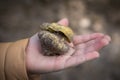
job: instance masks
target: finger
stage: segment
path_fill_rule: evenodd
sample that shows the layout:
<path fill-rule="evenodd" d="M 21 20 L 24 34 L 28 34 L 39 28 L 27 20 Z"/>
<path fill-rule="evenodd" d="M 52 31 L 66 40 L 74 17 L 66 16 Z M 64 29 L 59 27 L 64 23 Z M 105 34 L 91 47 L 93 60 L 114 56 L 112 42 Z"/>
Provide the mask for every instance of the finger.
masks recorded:
<path fill-rule="evenodd" d="M 111 37 L 107 35 L 105 36 L 108 41 L 110 42 L 111 41 Z"/>
<path fill-rule="evenodd" d="M 109 44 L 110 40 L 111 40 L 109 36 L 105 36 L 102 38 L 96 38 L 95 40 L 91 40 L 91 41 L 85 44 L 88 45 L 84 48 L 86 49 L 85 52 L 86 54 L 86 52 L 97 51 L 104 47 L 105 46 Z"/>
<path fill-rule="evenodd" d="M 68 26 L 69 22 L 67 18 L 65 18 L 61 19 L 59 22 L 58 20 L 58 24 L 60 24 L 64 26 Z"/>
<path fill-rule="evenodd" d="M 65 66 L 65 68 L 75 66 L 85 62 L 99 57 L 99 53 L 95 51 L 95 52 L 88 53 L 84 55 L 81 55 L 72 57 L 68 60 L 67 61 L 65 64 L 64 68 Z"/>
<path fill-rule="evenodd" d="M 99 57 L 101 55 L 96 51 L 94 51 L 94 52 L 86 54 L 85 55 L 86 61 L 94 59 Z"/>
<path fill-rule="evenodd" d="M 74 36 L 73 41 L 74 45 L 75 45 L 86 42 L 90 40 L 94 39 L 98 37 L 103 37 L 105 35 L 101 33 L 92 33 L 94 34 L 90 34 L 82 35 Z"/>

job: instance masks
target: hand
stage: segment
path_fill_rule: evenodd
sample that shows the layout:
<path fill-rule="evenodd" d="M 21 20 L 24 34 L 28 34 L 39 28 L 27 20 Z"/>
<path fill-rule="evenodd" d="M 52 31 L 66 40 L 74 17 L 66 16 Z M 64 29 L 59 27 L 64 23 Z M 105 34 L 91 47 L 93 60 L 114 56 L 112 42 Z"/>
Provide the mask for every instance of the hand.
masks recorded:
<path fill-rule="evenodd" d="M 105 46 L 109 44 L 110 40 L 111 40 L 110 37 L 101 33 L 92 33 L 94 34 L 80 35 L 75 35 L 73 39 L 73 42 L 68 45 L 70 45 L 70 49 L 69 50 L 65 55 L 57 56 L 46 56 L 42 55 L 41 47 L 43 46 L 40 46 L 39 38 L 38 38 L 37 34 L 36 34 L 30 38 L 29 43 L 28 41 L 28 45 L 26 49 L 26 65 L 28 72 L 33 73 L 44 73 L 49 72 L 56 71 L 66 68 L 78 65 L 89 60 L 91 60 L 99 57 L 99 53 L 98 50 L 99 50 Z M 67 19 L 63 19 L 58 22 L 58 23 L 65 26 L 68 26 L 68 21 Z"/>

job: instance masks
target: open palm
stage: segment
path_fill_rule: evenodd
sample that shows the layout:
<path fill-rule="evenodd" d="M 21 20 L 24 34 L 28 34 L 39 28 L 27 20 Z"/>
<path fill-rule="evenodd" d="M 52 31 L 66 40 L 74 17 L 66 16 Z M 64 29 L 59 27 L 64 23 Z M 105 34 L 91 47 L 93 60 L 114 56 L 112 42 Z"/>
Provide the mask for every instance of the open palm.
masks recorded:
<path fill-rule="evenodd" d="M 39 38 L 38 38 L 37 34 L 36 34 L 30 38 L 28 45 L 26 49 L 26 62 L 27 70 L 32 73 L 43 73 L 48 72 L 55 71 L 70 67 L 80 64 L 86 61 L 94 59 L 98 57 L 99 57 L 98 49 L 99 51 L 100 49 L 108 44 L 109 44 L 110 40 L 110 37 L 106 35 L 99 33 L 92 33 L 94 34 L 80 35 L 75 35 L 73 39 L 73 42 L 68 45 L 70 45 L 70 49 L 69 50 L 65 55 L 57 56 L 46 56 L 42 55 L 41 48 L 43 46 L 40 46 Z M 58 23 L 62 25 L 66 26 L 68 25 L 68 21 L 67 19 L 63 19 L 58 22 Z"/>

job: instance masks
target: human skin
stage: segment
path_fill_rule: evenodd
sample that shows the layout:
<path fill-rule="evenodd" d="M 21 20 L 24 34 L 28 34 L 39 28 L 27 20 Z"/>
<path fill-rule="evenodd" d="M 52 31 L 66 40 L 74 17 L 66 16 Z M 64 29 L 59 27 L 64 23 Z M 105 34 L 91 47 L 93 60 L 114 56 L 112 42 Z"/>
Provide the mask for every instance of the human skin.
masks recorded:
<path fill-rule="evenodd" d="M 65 55 L 55 56 L 45 56 L 41 54 L 43 54 L 41 48 L 39 39 L 37 35 L 37 33 L 31 37 L 30 38 L 28 44 L 28 46 L 26 48 L 26 66 L 28 73 L 40 74 L 43 73 L 52 72 L 60 70 L 71 67 L 84 63 L 84 62 L 98 58 L 100 55 L 98 51 L 105 46 L 108 45 L 111 40 L 111 38 L 107 35 L 101 33 L 97 33 L 82 35 L 74 35 L 73 40 L 71 43 L 69 43 L 70 48 L 67 53 L 63 54 Z M 68 20 L 65 18 L 61 20 L 57 23 L 62 25 L 64 26 L 68 26 Z"/>

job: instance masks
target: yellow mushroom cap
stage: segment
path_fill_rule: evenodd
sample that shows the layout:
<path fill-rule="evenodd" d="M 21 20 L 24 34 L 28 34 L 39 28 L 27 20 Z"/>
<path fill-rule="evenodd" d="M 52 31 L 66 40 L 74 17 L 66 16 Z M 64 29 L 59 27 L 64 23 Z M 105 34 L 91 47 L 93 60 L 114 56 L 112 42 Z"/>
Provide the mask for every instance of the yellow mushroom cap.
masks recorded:
<path fill-rule="evenodd" d="M 72 30 L 72 29 L 69 28 L 69 27 L 61 25 L 56 23 L 52 23 L 51 25 L 50 23 L 50 27 L 48 27 L 57 32 L 62 32 L 65 36 L 66 37 L 68 42 L 71 42 L 74 34 Z"/>
<path fill-rule="evenodd" d="M 52 24 L 48 23 L 44 23 L 42 26 L 44 27 L 41 27 L 41 30 L 44 30 L 52 32 L 60 32 L 64 34 L 64 38 L 69 42 L 71 42 L 74 34 L 71 28 L 70 28 L 66 26 L 61 25 L 56 23 L 50 23 Z"/>

